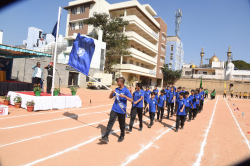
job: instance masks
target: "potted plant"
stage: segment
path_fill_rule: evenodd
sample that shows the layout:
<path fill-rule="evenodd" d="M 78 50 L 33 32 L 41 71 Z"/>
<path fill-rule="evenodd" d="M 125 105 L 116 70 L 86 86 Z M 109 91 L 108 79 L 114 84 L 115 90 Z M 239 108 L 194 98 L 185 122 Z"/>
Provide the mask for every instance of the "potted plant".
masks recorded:
<path fill-rule="evenodd" d="M 10 95 L 8 96 L 4 96 L 4 105 L 8 106 L 10 103 Z"/>
<path fill-rule="evenodd" d="M 58 96 L 59 92 L 60 92 L 60 88 L 54 88 L 54 96 Z"/>
<path fill-rule="evenodd" d="M 34 108 L 35 103 L 33 99 L 32 101 L 27 101 L 26 106 L 27 106 L 27 110 L 28 112 L 32 112 Z"/>
<path fill-rule="evenodd" d="M 42 89 L 40 88 L 40 84 L 34 84 L 34 86 L 33 90 L 35 94 L 35 96 L 40 96 Z"/>
<path fill-rule="evenodd" d="M 22 99 L 21 96 L 17 95 L 14 99 L 15 108 L 20 108 L 21 107 L 21 103 Z"/>
<path fill-rule="evenodd" d="M 76 95 L 77 87 L 71 87 L 71 92 L 72 96 Z"/>

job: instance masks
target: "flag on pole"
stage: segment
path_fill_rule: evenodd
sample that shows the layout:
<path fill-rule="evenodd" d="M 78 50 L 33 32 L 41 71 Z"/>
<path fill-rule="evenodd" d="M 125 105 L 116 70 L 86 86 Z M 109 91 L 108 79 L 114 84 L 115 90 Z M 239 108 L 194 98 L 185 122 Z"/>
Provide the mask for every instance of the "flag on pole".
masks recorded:
<path fill-rule="evenodd" d="M 71 52 L 69 56 L 69 60 L 68 65 L 79 71 L 87 76 L 89 72 L 90 66 L 95 49 L 95 44 L 93 39 L 83 36 L 81 36 L 79 32 L 77 36 L 77 37 L 73 44 Z"/>
<path fill-rule="evenodd" d="M 52 35 L 55 37 L 55 41 L 56 39 L 57 27 L 57 23 L 58 23 L 57 21 L 52 31 Z"/>
<path fill-rule="evenodd" d="M 202 78 L 201 76 L 200 87 L 201 89 L 202 86 Z"/>

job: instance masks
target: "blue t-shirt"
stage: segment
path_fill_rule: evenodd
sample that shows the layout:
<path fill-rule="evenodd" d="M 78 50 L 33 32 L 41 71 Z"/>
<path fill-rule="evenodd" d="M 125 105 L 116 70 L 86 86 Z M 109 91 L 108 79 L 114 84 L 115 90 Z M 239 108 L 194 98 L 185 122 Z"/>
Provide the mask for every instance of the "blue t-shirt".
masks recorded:
<path fill-rule="evenodd" d="M 166 96 L 165 95 L 161 96 L 160 94 L 159 99 L 158 107 L 159 106 L 160 107 L 164 107 L 164 101 L 166 101 Z"/>
<path fill-rule="evenodd" d="M 179 93 L 181 92 L 177 92 L 175 93 L 176 97 L 176 102 L 179 98 Z"/>
<path fill-rule="evenodd" d="M 176 92 L 176 87 L 174 87 L 174 91 Z"/>
<path fill-rule="evenodd" d="M 156 94 L 155 95 L 155 99 L 158 100 L 158 95 L 159 90 L 157 89 L 155 90 L 154 88 L 153 92 L 158 93 Z"/>
<path fill-rule="evenodd" d="M 203 92 L 201 92 L 199 93 L 200 97 L 200 100 L 204 99 L 203 98 L 202 94 L 203 96 Z"/>
<path fill-rule="evenodd" d="M 167 89 L 165 90 L 166 94 L 165 93 L 167 99 L 169 96 L 169 92 L 172 91 Z"/>
<path fill-rule="evenodd" d="M 182 90 L 181 92 L 186 93 L 184 92 L 187 92 Z"/>
<path fill-rule="evenodd" d="M 205 91 L 203 91 L 201 92 L 203 96 L 202 100 L 204 100 L 205 95 Z"/>
<path fill-rule="evenodd" d="M 173 100 L 176 92 L 173 91 L 173 92 L 171 91 L 169 92 L 169 100 L 168 100 L 169 103 L 174 103 L 174 100 Z M 172 100 L 173 100 L 173 101 Z"/>
<path fill-rule="evenodd" d="M 192 108 L 191 103 L 190 97 L 186 97 L 188 98 L 185 98 L 186 102 L 185 108 L 186 107 L 190 108 L 190 105 Z"/>
<path fill-rule="evenodd" d="M 191 95 L 189 96 L 191 103 L 189 104 L 193 103 L 192 104 L 190 107 L 191 109 L 193 104 L 193 108 L 196 108 L 196 103 L 195 105 L 196 101 L 195 96 L 194 95 Z"/>
<path fill-rule="evenodd" d="M 115 95 L 117 94 L 116 93 L 125 95 L 126 96 L 130 98 L 132 98 L 132 96 L 129 90 L 125 87 L 121 89 L 119 87 L 115 89 L 115 92 L 117 92 L 112 95 L 117 97 L 115 99 L 115 101 L 112 107 L 112 110 L 116 112 L 121 114 L 125 114 L 126 112 L 127 103 L 127 99 L 124 97 L 120 97 Z M 120 102 L 122 105 L 123 106 L 119 105 L 119 100 Z"/>
<path fill-rule="evenodd" d="M 199 105 L 199 102 L 201 98 L 200 94 L 195 94 L 195 98 L 196 100 L 195 104 L 198 105 Z"/>
<path fill-rule="evenodd" d="M 151 91 L 149 89 L 148 91 L 144 91 L 144 101 L 148 101 L 150 97 Z"/>
<path fill-rule="evenodd" d="M 158 104 L 156 99 L 155 98 L 153 99 L 149 98 L 147 102 L 149 105 L 149 112 L 156 112 L 156 105 Z"/>
<path fill-rule="evenodd" d="M 184 99 L 180 100 L 182 99 L 178 99 L 177 102 L 178 107 L 177 110 L 177 115 L 186 115 L 185 108 L 185 106 L 182 113 L 181 111 L 180 113 L 180 111 L 183 107 L 185 104 L 186 106 L 186 100 Z"/>
<path fill-rule="evenodd" d="M 134 104 L 134 102 L 138 101 L 141 97 L 144 97 L 144 91 L 142 90 L 138 91 L 140 92 L 136 91 L 133 93 L 133 107 L 143 108 L 143 99 L 136 104 Z"/>

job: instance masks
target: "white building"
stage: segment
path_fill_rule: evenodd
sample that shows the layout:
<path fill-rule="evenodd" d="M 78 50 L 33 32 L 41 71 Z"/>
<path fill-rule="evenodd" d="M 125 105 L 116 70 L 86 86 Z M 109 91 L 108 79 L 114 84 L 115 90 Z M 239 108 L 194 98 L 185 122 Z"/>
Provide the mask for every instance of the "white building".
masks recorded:
<path fill-rule="evenodd" d="M 227 66 L 226 75 L 226 80 L 241 81 L 250 81 L 250 71 L 248 70 L 235 70 L 234 67 L 235 67 L 234 64 L 230 62 Z"/>

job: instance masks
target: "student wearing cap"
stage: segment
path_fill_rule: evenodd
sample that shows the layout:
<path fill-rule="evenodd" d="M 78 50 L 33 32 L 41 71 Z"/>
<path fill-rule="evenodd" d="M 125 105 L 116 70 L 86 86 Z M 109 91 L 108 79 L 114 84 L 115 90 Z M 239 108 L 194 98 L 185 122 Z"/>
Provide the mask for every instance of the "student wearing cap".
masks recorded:
<path fill-rule="evenodd" d="M 153 92 L 151 92 L 151 98 L 149 98 L 147 102 L 147 107 L 145 108 L 149 109 L 150 121 L 150 123 L 148 127 L 151 128 L 154 123 L 153 121 L 154 121 L 156 109 L 157 109 L 157 104 L 158 104 L 156 99 L 155 98 L 155 93 Z"/>
<path fill-rule="evenodd" d="M 158 108 L 157 117 L 157 121 L 163 122 L 162 121 L 163 116 L 164 112 L 164 108 L 166 99 L 165 92 L 164 90 L 161 90 L 161 95 L 159 96 L 158 103 Z M 161 113 L 161 117 L 159 120 L 160 115 Z"/>
<path fill-rule="evenodd" d="M 179 95 L 179 99 L 177 99 L 177 107 L 176 122 L 176 130 L 174 131 L 178 132 L 179 126 L 180 123 L 181 125 L 181 129 L 184 129 L 184 125 L 186 116 L 185 108 L 186 104 L 186 100 L 182 97 L 184 97 L 184 93 L 182 91 Z M 181 124 L 180 122 L 181 120 Z"/>
<path fill-rule="evenodd" d="M 132 128 L 134 123 L 135 117 L 136 119 L 136 114 L 138 114 L 138 116 L 140 123 L 139 125 L 140 127 L 139 131 L 142 131 L 143 127 L 142 117 L 143 115 L 142 116 L 143 108 L 143 101 L 144 93 L 145 92 L 141 91 L 141 83 L 137 83 L 136 86 L 136 90 L 133 94 L 132 97 L 133 95 L 133 107 L 132 107 L 130 120 L 129 129 L 127 131 L 128 133 L 132 133 Z"/>
<path fill-rule="evenodd" d="M 176 93 L 174 90 L 174 87 L 171 87 L 171 91 L 169 92 L 168 107 L 168 114 L 167 119 L 169 119 L 169 116 L 171 110 L 171 118 L 173 115 L 174 102 L 176 98 L 175 92 Z"/>
<path fill-rule="evenodd" d="M 52 83 L 53 73 L 53 62 L 49 62 L 51 63 L 46 66 L 43 68 L 47 69 L 48 73 L 47 80 L 47 86 L 46 90 L 49 95 L 51 92 Z"/>
<path fill-rule="evenodd" d="M 147 107 L 147 103 L 150 98 L 151 91 L 149 90 L 149 86 L 147 86 L 145 91 L 144 92 L 144 116 L 146 112 L 147 113 L 148 112 L 148 108 L 145 107 Z"/>
<path fill-rule="evenodd" d="M 103 142 L 108 143 L 109 141 L 108 137 L 116 120 L 116 119 L 118 115 L 118 121 L 120 126 L 121 134 L 118 140 L 118 142 L 122 142 L 124 140 L 125 132 L 125 119 L 126 113 L 127 101 L 133 102 L 133 100 L 130 92 L 124 85 L 125 80 L 123 77 L 119 77 L 117 81 L 117 84 L 119 87 L 112 91 L 108 98 L 113 99 L 111 98 L 115 97 L 115 101 L 112 107 L 110 114 L 110 116 L 106 131 L 103 137 L 100 139 L 99 140 Z"/>

